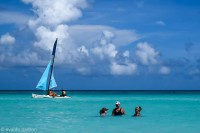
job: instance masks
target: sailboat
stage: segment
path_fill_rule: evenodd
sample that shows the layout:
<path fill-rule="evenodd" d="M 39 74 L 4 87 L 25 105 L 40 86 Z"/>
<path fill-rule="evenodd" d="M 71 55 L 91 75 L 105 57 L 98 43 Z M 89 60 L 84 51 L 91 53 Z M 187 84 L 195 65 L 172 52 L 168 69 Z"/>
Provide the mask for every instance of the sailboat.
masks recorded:
<path fill-rule="evenodd" d="M 46 94 L 45 95 L 37 94 L 32 94 L 32 97 L 35 98 L 72 98 L 68 96 L 59 96 L 61 95 L 56 96 L 52 96 L 48 95 L 49 90 L 53 88 L 57 87 L 57 85 L 54 77 L 53 74 L 54 61 L 55 57 L 57 42 L 57 38 L 56 40 L 53 47 L 52 56 L 42 76 L 36 87 L 38 89 L 46 91 Z"/>

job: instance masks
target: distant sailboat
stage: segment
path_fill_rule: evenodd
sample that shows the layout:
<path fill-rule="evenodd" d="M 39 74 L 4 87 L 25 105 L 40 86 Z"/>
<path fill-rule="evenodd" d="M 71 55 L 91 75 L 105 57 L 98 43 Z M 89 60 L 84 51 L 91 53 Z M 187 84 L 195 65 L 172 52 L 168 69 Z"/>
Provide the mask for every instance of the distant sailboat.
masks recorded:
<path fill-rule="evenodd" d="M 53 75 L 53 71 L 54 63 L 55 56 L 57 43 L 57 38 L 56 40 L 53 47 L 52 56 L 50 61 L 41 78 L 36 87 L 38 89 L 46 91 L 47 93 L 46 95 L 34 94 L 32 94 L 32 97 L 35 98 L 72 98 L 68 96 L 62 96 L 62 97 L 58 95 L 59 96 L 52 97 L 54 96 L 49 96 L 48 93 L 50 89 L 57 87 L 57 85 L 55 81 L 55 79 Z"/>

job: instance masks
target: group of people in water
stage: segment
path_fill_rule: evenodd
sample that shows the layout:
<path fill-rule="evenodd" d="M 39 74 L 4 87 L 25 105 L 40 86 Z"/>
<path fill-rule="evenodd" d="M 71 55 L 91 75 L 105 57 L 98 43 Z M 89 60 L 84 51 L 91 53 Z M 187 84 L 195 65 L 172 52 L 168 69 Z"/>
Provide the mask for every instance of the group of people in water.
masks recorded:
<path fill-rule="evenodd" d="M 58 96 L 56 92 L 54 92 L 51 90 L 49 90 L 48 95 L 54 97 Z M 68 95 L 67 94 L 65 90 L 62 90 L 62 92 L 60 96 L 60 97 L 64 97 Z"/>
<path fill-rule="evenodd" d="M 112 116 L 121 116 L 125 114 L 125 110 L 124 109 L 120 107 L 120 102 L 118 101 L 117 100 L 115 104 L 116 108 L 114 108 L 112 112 Z M 138 107 L 135 107 L 135 112 L 133 116 L 136 117 L 141 116 L 141 113 L 140 113 L 142 109 L 140 106 L 136 106 Z M 106 116 L 108 109 L 104 107 L 100 110 L 100 116 Z M 58 96 L 57 93 L 52 91 L 53 90 L 49 90 L 48 95 L 51 96 L 55 97 Z M 60 97 L 64 97 L 68 95 L 67 94 L 65 90 L 62 90 L 62 91 L 61 95 L 59 95 Z"/>
<path fill-rule="evenodd" d="M 120 107 L 120 103 L 118 100 L 115 104 L 116 108 L 114 108 L 112 112 L 112 116 L 121 116 L 125 114 L 125 110 L 124 109 Z M 135 112 L 133 116 L 136 117 L 141 116 L 141 113 L 140 113 L 142 109 L 140 106 L 136 106 L 138 107 L 135 107 Z M 108 109 L 104 107 L 100 110 L 100 116 L 106 116 Z"/>

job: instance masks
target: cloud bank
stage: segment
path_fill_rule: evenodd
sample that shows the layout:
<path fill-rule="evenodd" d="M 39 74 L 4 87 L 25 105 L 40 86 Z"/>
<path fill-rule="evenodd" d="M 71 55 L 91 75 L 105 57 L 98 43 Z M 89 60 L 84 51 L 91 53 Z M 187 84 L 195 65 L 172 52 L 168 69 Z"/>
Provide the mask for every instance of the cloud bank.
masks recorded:
<path fill-rule="evenodd" d="M 135 42 L 140 40 L 142 37 L 133 30 L 121 29 L 103 25 L 69 25 L 70 22 L 75 21 L 83 16 L 82 11 L 89 6 L 86 0 L 61 0 L 57 1 L 43 0 L 21 0 L 26 4 L 32 4 L 33 16 L 27 21 L 27 26 L 34 35 L 35 39 L 31 46 L 32 48 L 23 50 L 20 53 L 16 53 L 13 48 L 6 52 L 0 54 L 0 63 L 7 62 L 8 66 L 45 66 L 48 62 L 49 58 L 55 39 L 58 38 L 58 41 L 56 57 L 56 64 L 67 67 L 80 74 L 87 75 L 87 74 L 124 75 L 133 75 L 140 71 L 139 65 L 143 65 L 147 67 L 152 66 L 160 65 L 158 60 L 159 52 L 152 45 L 147 42 L 139 42 L 136 44 Z M 0 41 L 1 44 L 15 44 L 15 38 L 8 33 L 1 36 Z M 161 66 L 160 70 L 156 70 L 161 74 L 170 74 L 170 67 Z M 130 45 L 134 45 L 136 50 L 134 51 L 129 50 Z"/>
<path fill-rule="evenodd" d="M 22 0 L 26 4 L 31 4 L 33 8 L 34 13 L 33 17 L 28 20 L 28 25 L 36 37 L 36 41 L 33 43 L 33 48 L 36 50 L 28 50 L 29 54 L 25 51 L 21 54 L 17 55 L 15 59 L 20 57 L 26 59 L 22 62 L 17 63 L 22 65 L 33 64 L 26 58 L 33 58 L 35 63 L 42 65 L 45 64 L 43 60 L 47 61 L 48 57 L 44 58 L 42 53 L 46 52 L 49 53 L 51 52 L 54 41 L 58 37 L 57 57 L 56 62 L 59 64 L 66 64 L 74 68 L 78 72 L 82 74 L 89 74 L 94 72 L 101 73 L 103 70 L 105 74 L 109 74 L 126 75 L 133 74 L 136 69 L 136 65 L 127 59 L 122 63 L 126 65 L 120 65 L 116 58 L 117 54 L 120 54 L 119 49 L 123 46 L 127 45 L 139 39 L 139 37 L 134 31 L 126 30 L 122 30 L 116 29 L 112 27 L 99 25 L 74 25 L 70 26 L 66 23 L 79 19 L 82 15 L 82 10 L 88 7 L 88 3 L 84 0 L 68 0 L 52 1 L 46 0 L 42 1 L 38 0 Z M 96 65 L 100 63 L 104 69 L 99 71 Z M 128 58 L 130 52 L 125 50 L 124 55 Z M 22 57 L 26 55 L 26 54 L 32 55 L 33 56 Z M 13 59 L 12 63 L 16 63 Z M 37 52 L 38 50 L 43 52 Z"/>

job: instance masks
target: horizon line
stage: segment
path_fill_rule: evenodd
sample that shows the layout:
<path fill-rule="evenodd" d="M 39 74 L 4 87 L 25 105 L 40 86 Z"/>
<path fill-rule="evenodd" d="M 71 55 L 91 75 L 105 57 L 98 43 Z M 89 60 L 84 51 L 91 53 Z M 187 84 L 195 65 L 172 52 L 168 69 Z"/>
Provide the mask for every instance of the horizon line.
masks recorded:
<path fill-rule="evenodd" d="M 178 89 L 179 90 L 175 89 L 177 90 L 170 90 L 172 89 L 166 90 L 168 89 L 161 90 L 157 89 L 147 90 L 142 90 L 144 89 L 140 90 L 136 89 L 138 90 L 131 90 L 127 89 L 123 90 L 119 89 L 121 90 L 118 89 L 114 90 L 108 90 L 100 89 L 96 90 L 86 89 L 77 90 L 79 89 L 76 90 L 66 90 L 69 91 L 200 91 L 200 88 L 199 90 L 195 89 L 186 89 L 182 90 Z M 44 91 L 42 90 L 27 90 L 23 89 L 19 90 L 11 89 L 5 89 L 7 90 L 0 89 L 0 91 Z M 53 90 L 56 91 L 62 91 L 60 90 Z"/>

